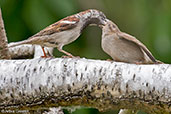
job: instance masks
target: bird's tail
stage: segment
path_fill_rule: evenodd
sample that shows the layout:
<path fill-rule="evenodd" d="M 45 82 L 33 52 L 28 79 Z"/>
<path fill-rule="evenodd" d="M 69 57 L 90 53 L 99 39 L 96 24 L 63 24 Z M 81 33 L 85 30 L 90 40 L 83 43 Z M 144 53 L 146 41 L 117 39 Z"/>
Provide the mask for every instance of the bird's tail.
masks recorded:
<path fill-rule="evenodd" d="M 21 41 L 9 44 L 7 48 L 9 48 L 21 45 L 26 44 L 32 44 L 32 42 L 27 40 L 23 40 L 25 41 Z"/>
<path fill-rule="evenodd" d="M 159 60 L 156 60 L 156 64 L 165 64 L 165 63 Z"/>

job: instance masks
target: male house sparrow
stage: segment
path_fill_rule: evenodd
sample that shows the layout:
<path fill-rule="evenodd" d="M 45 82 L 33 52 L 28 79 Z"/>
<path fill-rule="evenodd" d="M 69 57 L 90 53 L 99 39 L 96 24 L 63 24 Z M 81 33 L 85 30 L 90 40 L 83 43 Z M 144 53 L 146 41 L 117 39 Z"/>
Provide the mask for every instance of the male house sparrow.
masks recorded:
<path fill-rule="evenodd" d="M 33 44 L 40 45 L 42 48 L 44 55 L 43 57 L 47 57 L 44 49 L 45 45 L 47 47 L 57 47 L 57 49 L 70 57 L 74 57 L 73 56 L 71 53 L 67 52 L 62 49 L 63 46 L 70 43 L 74 41 L 79 37 L 82 32 L 87 26 L 92 24 L 95 25 L 104 25 L 106 20 L 106 16 L 100 11 L 94 9 L 90 9 L 67 17 L 47 27 L 31 37 L 26 40 L 18 42 L 8 47 L 12 47 L 24 44 Z"/>
<path fill-rule="evenodd" d="M 120 31 L 116 24 L 115 24 L 111 21 L 107 19 L 107 24 L 104 26 L 102 26 L 103 30 L 102 28 L 102 49 L 116 61 L 129 63 L 144 64 L 161 63 L 161 62 L 155 59 L 151 53 L 146 47 L 145 45 L 141 43 L 141 42 L 134 37 L 126 33 Z"/>

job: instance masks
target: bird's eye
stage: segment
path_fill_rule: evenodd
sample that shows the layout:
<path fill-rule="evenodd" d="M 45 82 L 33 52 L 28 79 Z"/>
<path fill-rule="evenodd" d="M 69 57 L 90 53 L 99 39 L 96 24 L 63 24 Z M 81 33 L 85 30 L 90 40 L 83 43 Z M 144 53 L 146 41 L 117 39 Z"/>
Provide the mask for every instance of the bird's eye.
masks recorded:
<path fill-rule="evenodd" d="M 114 28 L 116 28 L 116 26 L 114 25 L 111 26 Z"/>
<path fill-rule="evenodd" d="M 100 16 L 102 20 L 105 20 L 106 18 L 106 16 L 101 12 L 100 11 Z"/>

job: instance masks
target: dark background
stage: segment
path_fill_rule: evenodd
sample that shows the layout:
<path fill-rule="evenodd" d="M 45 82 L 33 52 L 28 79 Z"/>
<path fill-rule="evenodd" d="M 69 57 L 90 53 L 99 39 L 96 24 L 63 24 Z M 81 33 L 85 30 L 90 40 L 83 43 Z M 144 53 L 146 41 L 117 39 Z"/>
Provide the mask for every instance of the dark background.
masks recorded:
<path fill-rule="evenodd" d="M 26 39 L 31 36 L 38 32 L 47 26 L 65 17 L 91 8 L 100 10 L 106 14 L 106 16 L 117 24 L 121 30 L 134 36 L 145 44 L 155 57 L 160 60 L 166 63 L 171 63 L 171 0 L 0 0 L 0 5 L 2 8 L 3 17 L 7 35 L 9 42 L 14 42 Z M 101 32 L 100 28 L 96 27 L 87 27 L 83 32 L 79 39 L 72 43 L 63 47 L 65 50 L 77 56 L 84 57 L 92 59 L 109 59 L 110 57 L 106 54 L 105 54 L 101 48 Z M 54 55 L 59 57 L 63 54 L 55 50 Z M 86 110 L 85 112 L 90 112 Z"/>

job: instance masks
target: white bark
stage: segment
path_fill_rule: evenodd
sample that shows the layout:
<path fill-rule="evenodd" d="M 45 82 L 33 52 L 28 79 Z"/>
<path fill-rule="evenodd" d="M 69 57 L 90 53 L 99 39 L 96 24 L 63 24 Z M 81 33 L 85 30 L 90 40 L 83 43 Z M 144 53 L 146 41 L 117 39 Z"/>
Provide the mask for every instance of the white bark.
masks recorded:
<path fill-rule="evenodd" d="M 9 49 L 10 54 L 11 58 L 17 59 L 20 58 L 20 59 L 23 58 L 32 58 L 43 56 L 43 52 L 40 46 L 36 45 L 24 44 L 26 45 L 22 45 L 10 48 Z M 51 48 L 45 47 L 46 54 L 50 56 L 52 56 L 53 50 L 53 48 Z M 13 44 L 14 43 L 10 43 L 10 44 L 7 45 L 9 46 Z"/>
<path fill-rule="evenodd" d="M 0 108 L 8 107 L 12 106 L 19 107 L 24 106 L 29 107 L 40 104 L 52 104 L 56 106 L 80 105 L 94 107 L 101 111 L 105 111 L 111 109 L 121 109 L 119 108 L 138 109 L 143 110 L 150 113 L 156 113 L 154 112 L 163 113 L 169 113 L 171 110 L 171 65 L 167 64 L 151 65 L 142 65 L 128 64 L 115 62 L 111 62 L 98 60 L 76 59 L 63 59 L 59 58 L 55 59 L 49 58 L 48 59 L 36 58 L 37 59 L 25 60 L 0 60 Z"/>
<path fill-rule="evenodd" d="M 35 58 L 40 57 L 44 55 L 42 50 L 41 47 L 42 46 L 36 45 L 35 44 L 34 57 Z M 53 48 L 49 47 L 48 47 L 43 48 L 45 49 L 45 53 L 49 56 L 53 56 Z"/>
<path fill-rule="evenodd" d="M 32 45 L 26 44 L 24 45 L 17 46 L 15 47 L 9 48 L 9 53 L 10 51 L 11 58 L 26 58 L 33 57 L 34 53 L 34 51 L 35 47 Z M 11 44 L 8 44 L 9 46 L 14 43 L 9 43 Z"/>
<path fill-rule="evenodd" d="M 126 109 L 121 109 L 118 114 L 138 114 L 138 111 Z"/>
<path fill-rule="evenodd" d="M 57 107 L 59 108 L 49 108 L 49 111 L 47 112 L 42 113 L 44 114 L 64 114 L 63 109 L 62 111 L 61 107 Z"/>

